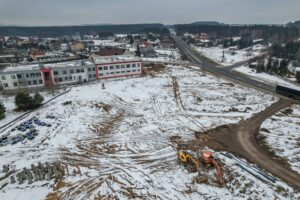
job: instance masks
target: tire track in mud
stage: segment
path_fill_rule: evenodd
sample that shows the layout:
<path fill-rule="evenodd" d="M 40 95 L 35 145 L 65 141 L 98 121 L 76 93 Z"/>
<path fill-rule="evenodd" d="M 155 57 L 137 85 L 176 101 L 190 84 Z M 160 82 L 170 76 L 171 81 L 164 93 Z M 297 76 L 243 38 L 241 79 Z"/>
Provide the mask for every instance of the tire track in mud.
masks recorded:
<path fill-rule="evenodd" d="M 179 86 L 177 78 L 174 76 L 172 76 L 172 81 L 174 96 L 179 109 L 183 115 L 199 128 L 200 130 L 204 130 L 205 128 L 205 126 L 199 122 L 196 118 L 188 113 L 184 105 L 183 104 L 179 88 Z"/>
<path fill-rule="evenodd" d="M 250 118 L 237 124 L 232 124 L 218 127 L 214 129 L 210 130 L 205 133 L 200 133 L 198 138 L 200 141 L 202 136 L 208 136 L 207 145 L 214 149 L 223 151 L 223 150 L 231 152 L 245 158 L 251 162 L 256 164 L 260 167 L 264 169 L 275 176 L 280 178 L 285 181 L 296 189 L 300 190 L 300 184 L 299 173 L 293 170 L 286 166 L 278 159 L 274 159 L 272 154 L 264 149 L 258 144 L 256 136 L 262 123 L 267 119 L 281 110 L 295 103 L 294 101 L 284 99 L 280 99 L 279 101 L 266 108 L 266 109 L 256 114 Z"/>
<path fill-rule="evenodd" d="M 72 183 L 66 183 L 67 187 L 62 190 L 54 191 L 50 196 L 54 196 L 58 199 L 74 199 L 79 198 L 88 199 L 92 199 L 98 196 L 108 196 L 116 192 L 114 188 L 119 187 L 118 193 L 122 194 L 131 198 L 141 197 L 147 195 L 149 199 L 152 199 L 179 199 L 171 195 L 168 195 L 162 190 L 163 186 L 155 182 L 157 178 L 153 173 L 159 169 L 165 170 L 170 166 L 170 162 L 175 163 L 177 156 L 168 137 L 164 136 L 155 137 L 154 135 L 129 136 L 124 138 L 116 139 L 113 133 L 117 131 L 118 127 L 122 124 L 124 119 L 128 117 L 135 117 L 126 111 L 132 110 L 130 106 L 121 105 L 114 114 L 106 114 L 104 120 L 100 119 L 98 129 L 94 127 L 92 136 L 79 140 L 75 140 L 75 149 L 61 148 L 61 160 L 72 169 L 75 168 L 80 176 L 85 175 L 82 169 L 86 168 L 91 169 L 98 173 L 97 176 L 93 175 Z M 144 188 L 149 188 L 148 194 L 143 194 Z M 136 147 L 145 145 L 144 150 Z M 155 195 L 159 194 L 159 198 Z"/>

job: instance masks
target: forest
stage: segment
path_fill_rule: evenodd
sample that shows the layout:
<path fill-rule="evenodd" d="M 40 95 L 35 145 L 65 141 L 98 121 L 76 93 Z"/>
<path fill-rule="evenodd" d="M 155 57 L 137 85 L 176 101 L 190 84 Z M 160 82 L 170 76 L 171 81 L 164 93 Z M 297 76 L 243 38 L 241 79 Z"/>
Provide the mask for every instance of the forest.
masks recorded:
<path fill-rule="evenodd" d="M 292 26 L 287 26 L 265 25 L 230 25 L 222 24 L 218 25 L 186 24 L 181 24 L 179 25 L 175 25 L 175 29 L 178 34 L 181 35 L 187 32 L 192 33 L 207 33 L 212 40 L 217 39 L 227 38 L 234 37 L 239 37 L 246 38 L 250 40 L 257 39 L 264 39 L 265 42 L 280 43 L 284 43 L 292 41 L 300 37 L 300 29 Z"/>
<path fill-rule="evenodd" d="M 161 24 L 123 24 L 121 25 L 97 25 L 75 26 L 50 26 L 30 27 L 8 26 L 0 27 L 0 35 L 7 36 L 16 36 L 31 37 L 35 36 L 40 37 L 58 37 L 68 35 L 74 35 L 76 32 L 82 35 L 87 34 L 93 34 L 101 32 L 109 32 L 122 34 L 139 33 L 150 32 L 159 33 L 169 31 Z"/>

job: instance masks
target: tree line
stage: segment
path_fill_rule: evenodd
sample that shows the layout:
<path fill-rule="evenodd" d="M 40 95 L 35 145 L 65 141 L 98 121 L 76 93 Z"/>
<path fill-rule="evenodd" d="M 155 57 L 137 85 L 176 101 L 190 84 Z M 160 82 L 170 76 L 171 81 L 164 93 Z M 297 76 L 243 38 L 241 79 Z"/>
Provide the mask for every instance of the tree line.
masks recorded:
<path fill-rule="evenodd" d="M 295 39 L 299 38 L 300 34 L 300 30 L 295 27 L 286 26 L 264 25 L 228 25 L 222 24 L 218 25 L 186 24 L 181 24 L 179 25 L 175 25 L 175 29 L 178 34 L 181 35 L 187 32 L 196 34 L 197 33 L 207 33 L 212 40 L 217 39 L 236 37 L 240 37 L 245 38 L 251 40 L 257 39 L 259 38 L 264 39 L 265 42 L 279 43 L 284 43 L 295 40 Z"/>
<path fill-rule="evenodd" d="M 75 33 L 79 33 L 82 35 L 89 34 L 93 34 L 101 32 L 108 32 L 124 34 L 137 33 L 142 33 L 147 31 L 151 31 L 156 32 L 166 31 L 166 30 L 163 24 L 125 24 L 123 25 L 97 25 L 75 26 L 51 26 L 45 27 L 26 27 L 12 26 L 0 27 L 0 35 L 11 36 L 24 36 L 28 37 L 32 36 L 45 37 L 58 37 L 68 35 L 74 35 Z"/>

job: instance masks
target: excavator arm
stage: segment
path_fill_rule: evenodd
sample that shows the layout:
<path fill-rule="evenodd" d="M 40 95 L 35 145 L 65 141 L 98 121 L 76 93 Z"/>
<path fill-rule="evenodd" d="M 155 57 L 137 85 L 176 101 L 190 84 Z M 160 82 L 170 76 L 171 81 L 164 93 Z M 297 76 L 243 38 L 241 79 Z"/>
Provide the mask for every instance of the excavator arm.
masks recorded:
<path fill-rule="evenodd" d="M 224 180 L 223 179 L 222 171 L 220 166 L 216 159 L 212 159 L 212 162 L 213 164 L 216 169 L 218 180 L 219 183 L 222 184 L 223 184 Z"/>

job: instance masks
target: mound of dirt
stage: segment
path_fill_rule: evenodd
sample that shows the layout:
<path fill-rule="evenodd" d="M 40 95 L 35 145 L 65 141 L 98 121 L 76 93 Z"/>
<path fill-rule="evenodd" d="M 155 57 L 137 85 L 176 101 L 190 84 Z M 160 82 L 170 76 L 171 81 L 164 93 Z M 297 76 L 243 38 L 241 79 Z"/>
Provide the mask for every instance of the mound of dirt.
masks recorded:
<path fill-rule="evenodd" d="M 146 76 L 147 75 L 154 76 L 159 73 L 163 72 L 165 70 L 166 66 L 162 64 L 155 64 L 151 65 L 146 65 L 142 70 L 142 75 Z"/>
<path fill-rule="evenodd" d="M 106 111 L 105 112 L 109 113 L 112 108 L 112 106 L 108 104 L 106 104 L 102 102 L 99 103 L 94 105 L 99 109 Z"/>
<path fill-rule="evenodd" d="M 195 132 L 195 136 L 203 146 L 206 146 L 212 149 L 219 150 L 217 151 L 231 150 L 235 150 L 236 146 L 233 139 L 234 134 L 233 133 L 236 125 L 229 124 L 227 125 L 222 125 L 217 127 L 213 129 L 208 130 L 204 132 Z"/>

